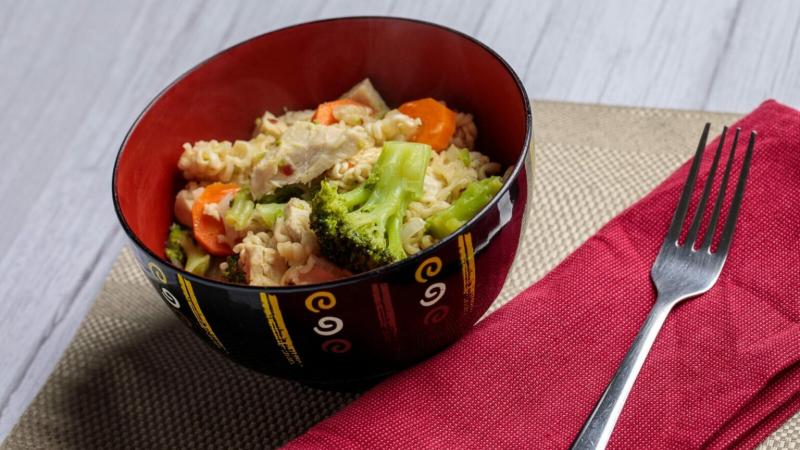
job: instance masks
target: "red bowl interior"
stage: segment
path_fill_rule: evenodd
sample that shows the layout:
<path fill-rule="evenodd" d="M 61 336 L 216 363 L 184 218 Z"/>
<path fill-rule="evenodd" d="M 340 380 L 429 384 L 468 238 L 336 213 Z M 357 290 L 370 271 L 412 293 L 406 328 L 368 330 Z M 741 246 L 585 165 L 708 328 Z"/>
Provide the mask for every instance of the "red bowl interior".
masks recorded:
<path fill-rule="evenodd" d="M 348 18 L 308 23 L 261 35 L 220 53 L 191 70 L 160 94 L 144 112 L 130 132 L 121 149 L 115 169 L 113 190 L 120 218 L 137 239 L 154 254 L 164 258 L 163 245 L 172 216 L 174 194 L 183 182 L 176 165 L 184 143 L 212 139 L 224 140 L 249 139 L 255 119 L 267 109 L 279 115 L 283 110 L 309 109 L 324 101 L 336 98 L 361 79 L 368 76 L 391 108 L 405 101 L 429 96 L 446 101 L 450 107 L 474 114 L 479 132 L 478 149 L 506 166 L 517 163 L 525 144 L 527 129 L 527 100 L 512 72 L 495 54 L 474 40 L 451 30 L 431 24 L 403 19 L 379 18 Z"/>

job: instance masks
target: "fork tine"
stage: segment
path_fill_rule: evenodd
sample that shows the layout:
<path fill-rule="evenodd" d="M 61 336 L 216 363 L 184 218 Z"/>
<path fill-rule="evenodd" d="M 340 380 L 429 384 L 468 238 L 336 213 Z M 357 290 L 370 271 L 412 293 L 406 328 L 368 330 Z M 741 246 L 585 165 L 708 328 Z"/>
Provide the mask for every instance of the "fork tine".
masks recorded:
<path fill-rule="evenodd" d="M 716 150 L 714 156 L 713 161 L 698 204 L 685 242 L 693 246 L 689 248 L 695 247 L 695 243 L 704 215 L 717 170 L 720 157 L 724 144 L 727 131 L 727 127 L 724 127 Z"/>
<path fill-rule="evenodd" d="M 734 159 L 741 128 L 736 128 L 732 145 L 730 149 L 723 177 L 714 208 L 701 250 L 705 251 L 710 249 L 719 219 L 721 212 L 721 207 L 724 200 L 727 189 L 728 182 Z"/>
<path fill-rule="evenodd" d="M 730 246 L 734 229 L 744 192 L 756 138 L 756 132 L 752 131 L 750 135 L 747 151 L 745 155 L 741 171 L 734 195 L 722 234 L 717 252 L 723 254 L 727 254 Z"/>
<path fill-rule="evenodd" d="M 691 168 L 677 207 L 665 241 L 675 243 L 679 238 L 683 223 L 686 216 L 697 175 L 709 132 L 710 127 L 710 123 L 706 123 L 702 133 L 698 147 L 693 160 Z"/>

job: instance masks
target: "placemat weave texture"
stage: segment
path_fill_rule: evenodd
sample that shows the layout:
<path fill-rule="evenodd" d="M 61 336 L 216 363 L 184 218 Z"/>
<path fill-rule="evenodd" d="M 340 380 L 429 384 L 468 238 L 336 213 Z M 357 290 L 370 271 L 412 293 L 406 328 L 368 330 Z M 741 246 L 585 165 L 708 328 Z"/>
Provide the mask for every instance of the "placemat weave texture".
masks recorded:
<path fill-rule="evenodd" d="M 264 376 L 235 365 L 205 346 L 168 311 L 136 266 L 127 248 L 117 260 L 99 297 L 51 377 L 2 446 L 3 449 L 60 448 L 269 448 L 281 445 L 356 398 L 358 393 L 320 390 L 289 381 Z M 690 156 L 705 121 L 716 124 L 715 133 L 738 116 L 726 114 L 542 102 L 534 102 L 535 186 L 530 218 L 518 259 L 505 287 L 490 313 L 541 277 L 606 222 L 648 192 Z M 759 448 L 768 449 L 800 448 L 800 415 L 796 416 L 769 437 Z"/>

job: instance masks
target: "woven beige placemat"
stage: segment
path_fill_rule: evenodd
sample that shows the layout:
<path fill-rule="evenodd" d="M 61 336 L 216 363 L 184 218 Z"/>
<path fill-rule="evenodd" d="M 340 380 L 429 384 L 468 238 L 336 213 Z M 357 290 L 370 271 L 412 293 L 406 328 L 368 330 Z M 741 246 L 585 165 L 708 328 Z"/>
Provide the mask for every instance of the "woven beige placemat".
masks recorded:
<path fill-rule="evenodd" d="M 117 261 L 99 297 L 47 383 L 3 445 L 3 449 L 60 448 L 268 448 L 280 445 L 356 398 L 358 393 L 329 392 L 255 373 L 231 363 L 205 346 L 168 311 L 135 265 L 130 252 L 125 249 Z M 691 154 L 704 122 L 709 121 L 719 126 L 734 121 L 735 115 L 538 102 L 534 103 L 535 149 L 535 187 L 531 216 L 518 260 L 507 284 L 491 311 L 540 278 L 602 225 L 653 188 Z M 761 445 L 765 449 L 800 448 L 800 415 L 795 416 Z"/>

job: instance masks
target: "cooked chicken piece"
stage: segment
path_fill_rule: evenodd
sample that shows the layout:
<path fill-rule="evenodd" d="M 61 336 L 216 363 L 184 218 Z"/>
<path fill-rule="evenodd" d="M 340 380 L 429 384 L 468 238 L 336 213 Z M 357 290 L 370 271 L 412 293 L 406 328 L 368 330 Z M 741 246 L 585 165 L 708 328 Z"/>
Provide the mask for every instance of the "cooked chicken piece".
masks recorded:
<path fill-rule="evenodd" d="M 354 100 L 368 106 L 374 110 L 380 118 L 382 116 L 388 111 L 387 105 L 372 84 L 370 79 L 366 78 L 354 86 L 346 93 L 340 97 Z"/>
<path fill-rule="evenodd" d="M 288 126 L 290 126 L 297 122 L 302 121 L 307 122 L 311 122 L 315 110 L 300 110 L 298 111 L 287 111 L 282 115 L 278 119 L 284 122 Z"/>
<path fill-rule="evenodd" d="M 253 169 L 251 180 L 251 190 L 255 198 L 271 193 L 281 186 L 298 183 L 306 183 L 314 179 L 330 168 L 337 162 L 350 157 L 371 143 L 369 138 L 362 127 L 347 128 L 343 123 L 329 126 L 305 122 L 297 122 L 285 129 L 281 136 L 280 144 L 276 151 L 268 153 Z"/>
<path fill-rule="evenodd" d="M 268 110 L 261 117 L 256 119 L 254 131 L 253 135 L 254 137 L 260 134 L 271 136 L 276 139 L 279 139 L 287 127 L 286 123 L 278 118 Z"/>
<path fill-rule="evenodd" d="M 308 203 L 300 199 L 291 198 L 284 209 L 284 215 L 275 222 L 274 236 L 278 253 L 286 260 L 289 266 L 303 265 L 311 255 L 318 252 L 318 243 L 315 235 L 310 228 L 310 218 L 311 208 Z"/>
<path fill-rule="evenodd" d="M 284 240 L 300 241 L 306 233 L 310 232 L 310 219 L 311 207 L 309 203 L 299 198 L 291 198 L 284 208 L 281 227 L 276 227 L 276 233 L 280 235 L 275 235 L 279 242 L 283 240 L 281 236 L 286 236 Z"/>
<path fill-rule="evenodd" d="M 333 108 L 333 115 L 337 122 L 343 122 L 347 125 L 352 126 L 363 125 L 363 124 L 372 122 L 376 119 L 373 115 L 373 111 L 369 106 L 346 104 Z"/>
<path fill-rule="evenodd" d="M 221 221 L 223 216 L 220 212 L 220 203 L 205 203 L 203 210 L 203 214 L 213 218 L 218 221 Z"/>
<path fill-rule="evenodd" d="M 177 218 L 178 222 L 188 227 L 192 227 L 192 208 L 195 199 L 201 195 L 204 189 L 204 187 L 195 182 L 189 182 L 176 196 L 174 210 L 175 217 Z"/>

